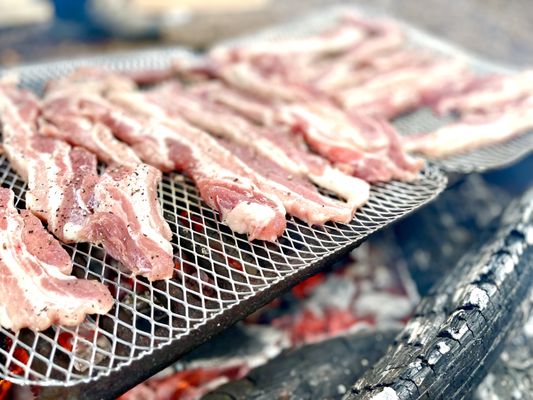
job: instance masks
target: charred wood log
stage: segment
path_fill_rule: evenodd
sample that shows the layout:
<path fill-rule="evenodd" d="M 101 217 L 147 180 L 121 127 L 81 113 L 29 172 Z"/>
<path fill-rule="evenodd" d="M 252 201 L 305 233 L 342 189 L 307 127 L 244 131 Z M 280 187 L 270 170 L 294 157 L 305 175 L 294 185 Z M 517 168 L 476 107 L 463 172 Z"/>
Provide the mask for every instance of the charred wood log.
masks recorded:
<path fill-rule="evenodd" d="M 458 265 L 423 298 L 414 315 L 385 356 L 359 379 L 344 400 L 395 399 L 462 399 L 469 395 L 486 374 L 488 369 L 499 354 L 505 339 L 519 314 L 518 310 L 527 296 L 533 277 L 533 189 L 511 204 L 501 218 L 500 227 L 492 239 L 480 248 L 475 248 L 460 261 Z"/>
<path fill-rule="evenodd" d="M 477 388 L 474 396 L 474 400 L 498 399 L 529 399 L 533 394 L 533 291 L 531 291 L 529 297 L 524 303 L 522 307 L 522 315 L 515 327 L 510 333 L 506 341 L 502 352 L 484 380 Z"/>
<path fill-rule="evenodd" d="M 374 362 L 383 355 L 389 343 L 391 343 L 398 331 L 388 330 L 380 332 L 361 332 L 347 336 L 339 337 L 284 352 L 266 364 L 251 371 L 246 378 L 226 384 L 205 396 L 203 400 L 274 399 L 334 399 L 341 398 L 355 377 L 359 376 Z"/>

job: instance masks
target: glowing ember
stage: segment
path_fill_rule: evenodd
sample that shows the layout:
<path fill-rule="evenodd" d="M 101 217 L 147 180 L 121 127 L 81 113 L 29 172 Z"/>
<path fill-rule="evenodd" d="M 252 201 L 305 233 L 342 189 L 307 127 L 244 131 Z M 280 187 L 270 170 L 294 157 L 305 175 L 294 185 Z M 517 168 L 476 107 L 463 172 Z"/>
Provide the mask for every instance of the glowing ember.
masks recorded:
<path fill-rule="evenodd" d="M 241 263 L 235 259 L 231 258 L 232 257 L 228 257 L 226 258 L 229 266 L 234 269 L 241 271 L 243 271 L 243 267 Z"/>
<path fill-rule="evenodd" d="M 27 364 L 29 359 L 29 355 L 27 351 L 17 346 L 13 351 L 13 359 L 14 359 L 25 365 Z M 16 362 L 10 364 L 9 370 L 13 373 L 19 375 L 24 372 L 24 368 Z M 13 344 L 10 338 L 5 338 L 5 347 L 10 350 Z"/>
<path fill-rule="evenodd" d="M 294 345 L 318 341 L 344 332 L 360 321 L 348 311 L 331 309 L 326 311 L 322 316 L 311 310 L 305 310 L 299 314 L 294 318 L 290 318 L 283 317 L 273 321 L 273 326 L 289 331 L 291 342 Z"/>
<path fill-rule="evenodd" d="M 0 400 L 7 399 L 11 392 L 14 387 L 13 383 L 9 381 L 5 380 L 0 380 Z M 13 351 L 13 359 L 14 359 L 27 366 L 29 359 L 29 355 L 27 351 L 17 346 Z M 14 362 L 12 362 L 9 368 L 11 372 L 17 375 L 20 375 L 24 373 L 24 368 L 20 365 Z M 4 346 L 7 350 L 11 350 L 13 343 L 10 338 L 5 338 L 5 346 Z"/>
<path fill-rule="evenodd" d="M 184 210 L 179 213 L 178 221 L 179 220 L 180 225 L 185 227 L 189 229 L 191 228 L 191 224 L 190 221 L 192 221 L 192 229 L 196 232 L 200 233 L 204 233 L 204 228 L 201 219 L 197 216 L 196 215 L 187 213 L 188 212 Z"/>
<path fill-rule="evenodd" d="M 72 351 L 73 346 L 72 339 L 73 341 L 73 336 L 71 333 L 67 332 L 63 332 L 59 334 L 58 339 L 58 344 L 69 352 Z"/>
<path fill-rule="evenodd" d="M 313 290 L 317 286 L 323 282 L 325 278 L 325 273 L 319 273 L 314 275 L 293 287 L 292 292 L 296 297 L 301 299 L 309 295 Z"/>
<path fill-rule="evenodd" d="M 0 380 L 0 400 L 2 400 L 6 399 L 13 384 L 10 382 L 6 380 Z"/>
<path fill-rule="evenodd" d="M 179 372 L 175 373 L 168 377 L 160 378 L 152 378 L 144 384 L 136 387 L 119 398 L 119 400 L 143 400 L 147 399 L 158 400 L 176 399 L 185 400 L 191 400 L 196 399 L 210 391 L 216 387 L 231 380 L 239 379 L 243 377 L 247 374 L 249 369 L 243 365 L 236 365 L 236 366 L 194 369 Z"/>

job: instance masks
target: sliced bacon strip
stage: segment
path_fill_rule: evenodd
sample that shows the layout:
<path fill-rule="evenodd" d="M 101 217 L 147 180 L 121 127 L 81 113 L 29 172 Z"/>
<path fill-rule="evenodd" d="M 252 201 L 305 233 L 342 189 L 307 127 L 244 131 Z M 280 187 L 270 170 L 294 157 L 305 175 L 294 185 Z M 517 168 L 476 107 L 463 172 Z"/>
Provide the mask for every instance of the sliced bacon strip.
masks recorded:
<path fill-rule="evenodd" d="M 0 268 L 1 272 L 0 287 L 0 326 L 16 332 L 23 328 L 29 328 L 36 331 L 44 330 L 55 324 L 76 325 L 82 322 L 87 314 L 106 314 L 113 305 L 112 296 L 106 287 L 99 282 L 80 279 L 68 275 L 72 268 L 70 256 L 52 236 L 46 232 L 38 219 L 28 211 L 22 211 L 20 215 L 13 204 L 14 194 L 11 190 L 2 188 L 0 192 Z"/>
<path fill-rule="evenodd" d="M 101 193 L 111 192 L 107 173 L 101 179 L 97 174 L 97 164 L 95 155 L 79 147 L 73 148 L 63 141 L 37 135 L 37 120 L 39 113 L 39 105 L 35 97 L 28 92 L 12 86 L 0 87 L 0 116 L 3 128 L 4 147 L 8 158 L 17 172 L 27 181 L 26 204 L 33 213 L 48 223 L 48 229 L 63 242 L 89 242 L 100 244 L 129 270 L 153 280 L 171 277 L 173 272 L 172 251 L 168 225 L 159 217 L 158 221 L 147 216 L 160 212 L 153 195 L 162 176 L 155 170 L 140 176 L 140 170 L 150 168 L 140 164 L 128 174 L 121 175 L 124 180 L 116 179 L 114 183 L 119 191 L 127 184 L 130 190 L 146 194 L 133 205 L 134 198 L 116 200 L 108 204 L 101 201 Z M 151 236 L 143 238 L 144 234 L 159 231 L 160 237 Z M 118 208 L 134 210 L 129 214 L 118 213 Z M 145 259 L 153 261 L 138 264 L 141 253 Z M 128 229 L 123 229 L 117 234 L 121 226 L 129 224 Z M 132 179 L 130 173 L 143 178 Z M 129 251 L 122 251 L 125 245 Z M 103 223 L 106 229 L 101 228 Z"/>
<path fill-rule="evenodd" d="M 274 112 L 270 107 L 268 102 L 254 97 L 250 95 L 234 89 L 218 81 L 209 81 L 190 86 L 188 89 L 191 93 L 197 94 L 211 102 L 220 104 L 237 113 L 258 124 L 268 126 L 274 124 Z"/>
<path fill-rule="evenodd" d="M 222 66 L 219 70 L 219 77 L 229 85 L 252 95 L 271 102 L 284 101 L 300 101 L 322 95 L 315 91 L 313 87 L 304 83 L 296 82 L 292 82 L 285 77 L 273 76 L 267 77 L 249 63 L 245 62 L 240 62 Z M 300 70 L 294 66 L 290 66 L 291 69 Z"/>
<path fill-rule="evenodd" d="M 87 241 L 79 232 L 87 227 L 88 217 L 91 213 L 89 202 L 98 179 L 96 171 L 96 157 L 82 148 L 72 148 L 63 142 L 37 136 L 31 139 L 33 146 L 23 153 L 28 157 L 28 189 L 26 193 L 26 204 L 29 209 L 42 220 L 47 221 L 47 229 L 65 243 L 82 242 Z M 8 158 L 12 158 L 14 152 L 8 152 Z"/>
<path fill-rule="evenodd" d="M 268 126 L 277 126 L 281 124 L 295 133 L 302 135 L 309 146 L 319 154 L 333 162 L 346 172 L 368 181 L 386 181 L 392 179 L 412 180 L 423 166 L 423 161 L 408 156 L 403 149 L 398 135 L 391 126 L 384 121 L 378 121 L 374 119 L 355 115 L 348 115 L 340 110 L 324 102 L 312 102 L 272 106 L 245 95 L 229 87 L 210 83 L 197 85 L 193 90 L 211 101 L 222 104 L 248 118 Z"/>
<path fill-rule="evenodd" d="M 31 140 L 35 132 L 35 123 L 40 112 L 38 100 L 31 92 L 18 90 L 15 82 L 0 81 L 0 112 L 3 142 L 2 145 L 13 168 L 26 182 L 28 179 L 28 162 L 30 158 L 24 155 L 23 149 L 32 147 Z"/>
<path fill-rule="evenodd" d="M 245 92 L 270 101 L 298 101 L 315 97 L 327 98 L 324 89 L 330 89 L 328 82 L 347 81 L 352 73 L 351 69 L 383 52 L 398 48 L 404 40 L 402 31 L 392 23 L 381 21 L 369 21 L 352 13 L 344 15 L 335 26 L 319 34 L 295 39 L 275 40 L 214 48 L 204 60 L 184 60 L 176 62 L 174 69 L 178 74 L 190 76 L 199 72 L 207 76 L 216 77 Z"/>
<path fill-rule="evenodd" d="M 311 225 L 321 225 L 329 221 L 347 223 L 351 221 L 355 210 L 341 202 L 321 195 L 311 183 L 297 176 L 290 174 L 278 164 L 264 157 L 259 156 L 254 150 L 248 147 L 226 141 L 220 141 L 220 143 L 249 167 L 256 175 L 260 187 L 278 197 L 282 202 L 288 213 Z"/>
<path fill-rule="evenodd" d="M 83 147 L 96 154 L 99 160 L 107 164 L 125 165 L 134 166 L 140 163 L 139 159 L 130 147 L 116 139 L 107 126 L 94 120 L 92 113 L 102 100 L 101 93 L 110 88 L 131 88 L 128 80 L 114 74 L 101 74 L 98 70 L 86 68 L 74 71 L 70 76 L 49 83 L 41 108 L 42 114 L 40 133 L 44 135 L 56 138 L 67 142 L 73 145 Z"/>
<path fill-rule="evenodd" d="M 246 167 L 227 150 L 222 148 L 216 141 L 207 134 L 177 119 L 170 123 L 162 122 L 168 118 L 163 110 L 145 100 L 140 93 L 125 92 L 121 93 L 117 92 L 108 96 L 121 110 L 110 110 L 103 118 L 105 122 L 121 140 L 131 145 L 142 160 L 164 171 L 183 171 L 193 178 L 203 200 L 211 207 L 219 212 L 223 221 L 235 232 L 248 234 L 250 240 L 256 239 L 274 241 L 282 234 L 286 226 L 285 209 L 278 199 L 261 191 L 254 182 L 245 175 Z"/>
<path fill-rule="evenodd" d="M 12 85 L 5 85 L 0 88 L 0 114 L 3 131 L 3 145 L 7 156 L 13 168 L 28 184 L 26 195 L 26 206 L 41 219 L 47 221 L 49 230 L 61 240 L 68 243 L 78 241 L 77 232 L 84 227 L 88 213 L 87 201 L 97 180 L 96 169 L 96 160 L 93 155 L 80 148 L 74 149 L 63 142 L 36 135 L 36 123 L 39 113 L 39 105 L 37 99 L 30 92 L 18 89 Z"/>
<path fill-rule="evenodd" d="M 173 273 L 173 250 L 170 241 L 172 234 L 168 225 L 163 218 L 157 198 L 157 188 L 162 176 L 161 172 L 155 168 L 145 164 L 139 164 L 134 167 L 123 166 L 108 168 L 95 186 L 94 193 L 90 206 L 93 213 L 84 233 L 88 241 L 102 244 L 111 256 L 124 264 L 136 275 L 142 275 L 151 280 L 166 279 L 171 277 Z"/>
<path fill-rule="evenodd" d="M 380 74 L 392 71 L 409 66 L 419 65 L 429 60 L 432 56 L 413 49 L 399 49 L 383 54 L 378 54 L 368 59 L 357 60 L 352 63 L 342 63 L 335 60 L 331 62 L 332 65 L 318 76 L 314 83 L 319 89 L 334 95 L 337 91 L 363 84 Z"/>
<path fill-rule="evenodd" d="M 529 97 L 504 110 L 497 110 L 491 113 L 467 115 L 457 122 L 445 126 L 433 132 L 410 136 L 404 138 L 404 146 L 411 152 L 423 154 L 429 157 L 438 158 L 449 156 L 477 148 L 502 142 L 533 128 L 533 97 Z"/>
<path fill-rule="evenodd" d="M 350 124 L 345 124 L 344 117 L 334 120 L 331 108 L 327 107 L 325 112 L 323 106 L 310 105 L 306 107 L 298 105 L 291 105 L 283 108 L 282 118 L 291 128 L 294 132 L 302 134 L 311 148 L 331 161 L 344 171 L 369 182 L 388 181 L 395 179 L 408 181 L 413 180 L 424 165 L 423 160 L 410 157 L 403 148 L 402 142 L 394 128 L 387 121 L 366 117 L 353 115 Z"/>
<path fill-rule="evenodd" d="M 380 27 L 370 28 L 371 36 L 357 44 L 346 52 L 333 59 L 335 62 L 350 64 L 361 64 L 370 61 L 377 56 L 382 55 L 397 49 L 406 42 L 404 33 L 399 27 L 394 24 L 388 23 L 380 24 Z"/>
<path fill-rule="evenodd" d="M 255 152 L 249 153 L 244 147 L 237 145 L 222 144 L 207 133 L 194 128 L 173 114 L 171 119 L 164 108 L 160 107 L 145 94 L 138 93 L 132 94 L 125 93 L 111 98 L 123 104 L 135 102 L 136 107 L 145 110 L 153 109 L 152 115 L 168 126 L 173 128 L 179 136 L 181 141 L 187 141 L 188 145 L 204 150 L 209 155 L 232 165 L 233 170 L 238 171 L 239 179 L 244 178 L 248 179 L 264 192 L 276 199 L 280 200 L 288 213 L 310 224 L 322 224 L 327 221 L 349 222 L 353 215 L 353 210 L 340 202 L 320 195 L 312 185 L 308 184 L 300 178 L 296 178 L 275 163 L 267 160 L 254 160 L 256 157 Z M 272 180 L 267 174 L 264 168 L 272 168 Z M 160 113 L 164 111 L 164 117 Z M 157 106 L 158 110 L 152 108 Z"/>
<path fill-rule="evenodd" d="M 219 105 L 199 95 L 185 90 L 178 82 L 172 81 L 150 90 L 147 94 L 152 101 L 160 105 L 171 115 L 180 116 L 202 129 L 206 131 L 252 149 L 284 169 L 290 176 L 307 178 L 319 186 L 332 191 L 341 197 L 347 199 L 347 206 L 353 212 L 367 201 L 369 193 L 369 185 L 363 181 L 345 174 L 338 170 L 333 168 L 322 158 L 309 153 L 299 138 L 286 132 L 273 128 L 266 129 L 254 124 L 225 107 Z M 325 197 L 322 202 L 328 202 Z"/>
<path fill-rule="evenodd" d="M 358 46 L 368 40 L 371 34 L 384 28 L 378 24 L 364 24 L 361 19 L 351 18 L 342 18 L 339 24 L 328 30 L 317 35 L 300 38 L 240 45 L 228 47 L 224 46 L 213 49 L 203 61 L 188 61 L 176 62 L 173 69 L 178 73 L 189 75 L 202 71 L 208 75 L 215 76 L 225 81 L 229 84 L 253 95 L 272 101 L 276 100 L 295 101 L 318 96 L 325 96 L 312 83 L 317 74 L 317 68 L 316 63 L 322 58 L 326 58 Z M 367 49 L 368 54 L 373 50 Z"/>
<path fill-rule="evenodd" d="M 512 75 L 491 75 L 468 80 L 465 84 L 463 90 L 457 91 L 446 96 L 442 96 L 434 105 L 434 109 L 440 114 L 455 111 L 463 114 L 470 113 L 496 111 L 533 94 L 533 70 L 528 70 Z"/>
<path fill-rule="evenodd" d="M 351 88 L 344 90 L 335 97 L 345 110 L 352 110 L 359 114 L 376 116 L 389 119 L 416 108 L 424 104 L 426 97 L 432 97 L 434 92 L 440 93 L 454 83 L 457 78 L 467 74 L 464 64 L 460 61 L 442 61 L 438 60 L 420 65 L 410 65 L 375 75 L 371 78 Z"/>
<path fill-rule="evenodd" d="M 365 29 L 349 20 L 343 18 L 338 25 L 321 33 L 301 38 L 271 41 L 255 42 L 252 45 L 248 44 L 233 46 L 225 46 L 215 47 L 209 54 L 211 58 L 221 62 L 232 62 L 245 60 L 261 56 L 267 55 L 279 57 L 315 57 L 342 52 L 360 42 L 366 35 Z"/>
<path fill-rule="evenodd" d="M 371 37 L 361 42 L 345 53 L 337 57 L 325 60 L 325 62 L 317 66 L 317 70 L 312 80 L 312 84 L 316 86 L 319 90 L 329 92 L 360 83 L 364 77 L 368 77 L 376 71 L 387 67 L 384 65 L 397 64 L 401 61 L 396 58 L 389 59 L 387 63 L 380 61 L 389 58 L 390 52 L 395 53 L 404 42 L 404 36 L 402 31 L 398 29 L 390 29 L 382 34 Z M 360 71 L 362 65 L 366 70 Z"/>

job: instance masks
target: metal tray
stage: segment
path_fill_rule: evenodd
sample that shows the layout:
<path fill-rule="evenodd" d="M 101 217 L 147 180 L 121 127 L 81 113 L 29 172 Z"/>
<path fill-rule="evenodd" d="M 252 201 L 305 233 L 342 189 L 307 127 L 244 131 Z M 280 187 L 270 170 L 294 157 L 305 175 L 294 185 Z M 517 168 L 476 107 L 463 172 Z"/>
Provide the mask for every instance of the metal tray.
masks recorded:
<path fill-rule="evenodd" d="M 39 334 L 24 330 L 16 334 L 0 328 L 0 377 L 19 384 L 51 387 L 40 389 L 58 398 L 111 398 L 153 374 L 227 326 L 249 314 L 291 286 L 314 273 L 327 262 L 354 247 L 372 233 L 433 199 L 446 185 L 446 178 L 436 167 L 428 166 L 413 183 L 395 182 L 373 185 L 369 203 L 358 211 L 350 224 L 328 224 L 322 227 L 312 227 L 289 217 L 288 228 L 278 243 L 250 242 L 241 235 L 235 234 L 218 221 L 216 213 L 203 204 L 191 181 L 179 174 L 166 174 L 158 192 L 165 216 L 173 232 L 173 244 L 176 263 L 175 276 L 172 280 L 150 283 L 142 279 L 131 280 L 100 247 L 88 244 L 66 246 L 73 256 L 74 275 L 98 280 L 106 284 L 115 296 L 115 306 L 109 314 L 88 319 L 82 328 L 55 327 Z M 27 66 L 17 69 L 23 86 L 39 92 L 47 80 L 61 75 L 81 64 L 97 64 L 121 70 L 163 68 L 177 56 L 191 56 L 182 49 L 164 49 Z M 5 158 L 0 156 L 0 183 L 16 192 L 16 207 L 23 208 L 25 185 L 10 168 Z M 86 330 L 92 330 L 96 334 L 86 335 Z M 64 344 L 71 339 L 72 348 Z M 20 357 L 25 351 L 28 358 Z"/>
<path fill-rule="evenodd" d="M 274 41 L 289 38 L 295 38 L 323 31 L 332 25 L 347 12 L 354 11 L 370 17 L 382 18 L 389 18 L 402 27 L 406 33 L 408 46 L 428 49 L 442 55 L 454 57 L 462 59 L 480 74 L 513 72 L 513 67 L 492 62 L 429 34 L 408 23 L 396 19 L 377 9 L 345 6 L 334 6 L 329 8 L 315 12 L 301 18 L 296 22 L 291 22 L 262 30 L 251 35 L 231 39 L 221 43 L 228 46 L 262 41 Z M 516 162 L 533 151 L 533 130 L 510 139 L 503 143 L 493 145 L 445 158 L 430 161 L 445 171 L 460 173 L 482 172 L 487 170 L 501 168 Z M 402 134 L 409 134 L 428 131 L 438 128 L 453 120 L 450 116 L 442 118 L 435 115 L 427 108 L 423 108 L 416 111 L 400 117 L 394 120 L 394 124 Z"/>

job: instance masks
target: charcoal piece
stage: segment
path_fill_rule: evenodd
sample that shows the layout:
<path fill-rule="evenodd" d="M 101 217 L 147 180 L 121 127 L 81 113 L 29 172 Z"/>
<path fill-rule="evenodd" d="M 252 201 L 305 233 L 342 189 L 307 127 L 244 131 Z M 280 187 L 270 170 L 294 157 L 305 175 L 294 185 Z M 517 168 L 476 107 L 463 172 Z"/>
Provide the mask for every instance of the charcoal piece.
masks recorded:
<path fill-rule="evenodd" d="M 518 310 L 527 297 L 533 277 L 533 189 L 511 204 L 501 218 L 498 231 L 480 248 L 476 247 L 422 299 L 413 316 L 386 355 L 359 379 L 344 400 L 395 399 L 401 400 L 426 399 L 467 399 L 500 353 L 505 339 L 520 314 Z"/>
<path fill-rule="evenodd" d="M 279 399 L 340 399 L 355 377 L 360 376 L 368 366 L 384 354 L 388 344 L 392 342 L 398 331 L 390 330 L 375 332 L 366 331 L 335 338 L 286 351 L 266 364 L 251 371 L 246 378 L 226 384 L 205 396 L 203 400 L 223 400 L 252 399 L 256 400 Z"/>

